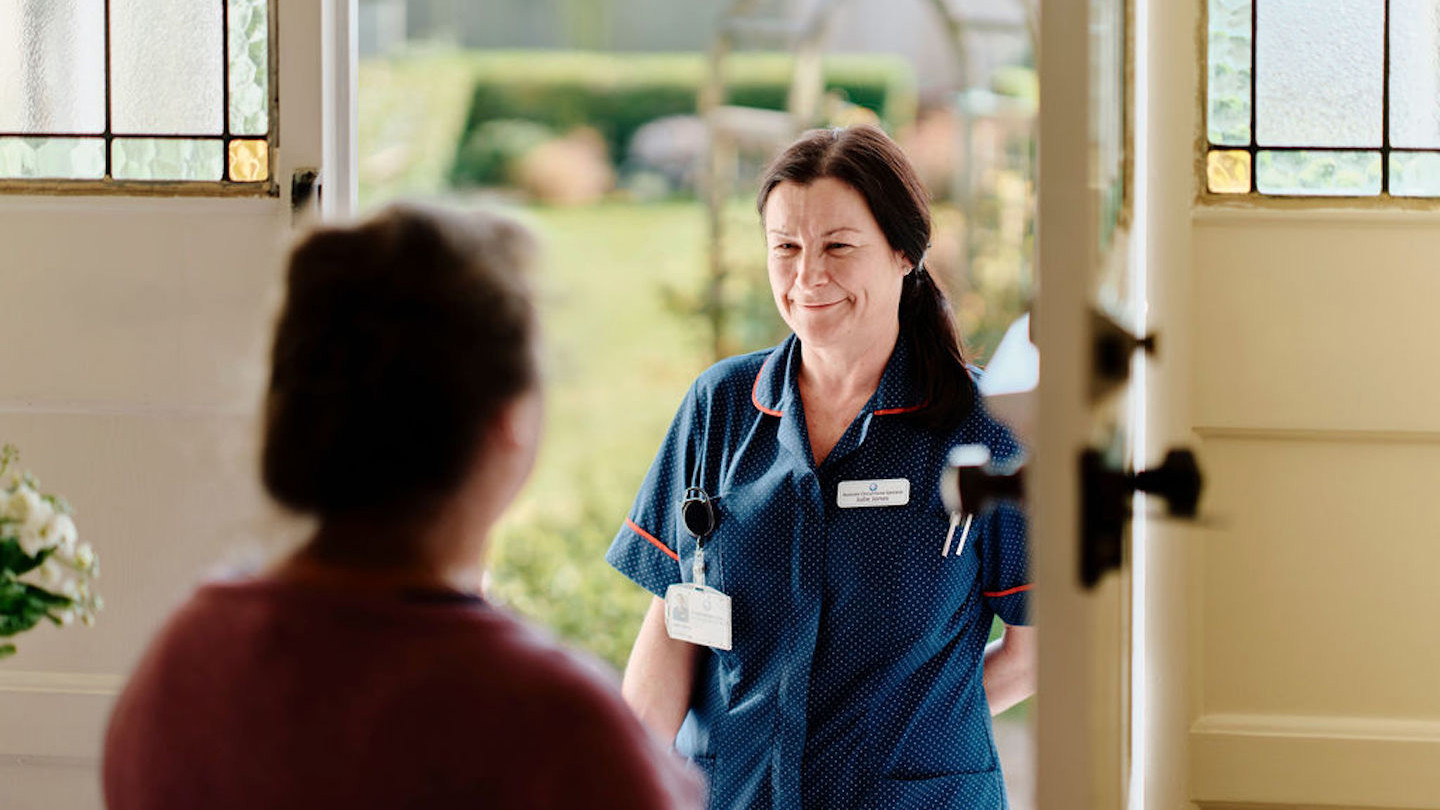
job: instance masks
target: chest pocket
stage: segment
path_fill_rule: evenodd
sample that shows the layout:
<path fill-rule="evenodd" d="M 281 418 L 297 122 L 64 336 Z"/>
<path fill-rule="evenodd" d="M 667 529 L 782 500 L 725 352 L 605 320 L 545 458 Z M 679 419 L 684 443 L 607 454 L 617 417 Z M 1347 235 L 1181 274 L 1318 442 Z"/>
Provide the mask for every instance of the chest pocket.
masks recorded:
<path fill-rule="evenodd" d="M 937 499 L 901 507 L 836 509 L 832 521 L 828 573 L 830 591 L 846 603 L 854 621 L 887 628 L 884 640 L 894 653 L 909 650 L 923 638 L 958 626 L 968 601 L 973 598 L 978 574 L 977 533 L 973 526 L 961 549 L 962 521 L 946 545 L 951 526 L 949 515 Z"/>

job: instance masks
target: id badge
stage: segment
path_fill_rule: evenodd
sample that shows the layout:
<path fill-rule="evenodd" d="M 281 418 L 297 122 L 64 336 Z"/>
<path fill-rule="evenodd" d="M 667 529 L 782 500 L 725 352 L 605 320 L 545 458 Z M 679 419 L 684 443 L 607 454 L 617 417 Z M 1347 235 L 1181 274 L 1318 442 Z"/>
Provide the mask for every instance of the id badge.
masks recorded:
<path fill-rule="evenodd" d="M 732 647 L 731 598 L 719 590 L 691 583 L 680 583 L 669 586 L 665 598 L 665 620 L 667 633 L 671 638 L 699 645 L 728 650 Z"/>

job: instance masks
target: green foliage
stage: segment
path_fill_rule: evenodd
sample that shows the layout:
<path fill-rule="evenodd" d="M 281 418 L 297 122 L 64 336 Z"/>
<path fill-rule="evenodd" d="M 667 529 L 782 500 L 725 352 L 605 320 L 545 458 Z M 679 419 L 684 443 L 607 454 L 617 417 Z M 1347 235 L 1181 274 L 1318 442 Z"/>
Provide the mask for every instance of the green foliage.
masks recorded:
<path fill-rule="evenodd" d="M 473 90 L 451 177 L 456 186 L 478 173 L 466 163 L 469 144 L 485 123 L 498 119 L 524 119 L 539 122 L 562 132 L 582 126 L 594 127 L 605 139 L 614 162 L 622 162 L 630 138 L 643 124 L 661 117 L 695 113 L 698 93 L 704 82 L 707 57 L 703 54 L 627 54 L 537 51 L 493 51 L 471 55 L 469 63 Z M 892 126 L 906 123 L 913 117 L 916 100 L 915 80 L 907 64 L 896 56 L 846 55 L 826 59 L 824 70 L 826 88 L 841 93 L 849 102 L 872 109 Z M 784 110 L 794 59 L 786 54 L 747 53 L 734 55 L 729 62 L 729 104 Z"/>
<path fill-rule="evenodd" d="M 452 184 L 459 186 L 483 186 L 508 185 L 513 179 L 513 172 L 519 160 L 531 150 L 555 136 L 555 132 L 547 126 L 529 120 L 509 119 L 492 119 L 485 122 L 470 133 L 460 148 L 452 175 Z"/>
<path fill-rule="evenodd" d="M 580 508 L 572 513 L 551 512 L 512 524 L 503 530 L 489 568 L 492 579 L 488 592 L 494 600 L 542 624 L 569 641 L 577 644 L 622 669 L 651 596 L 609 567 L 603 556 L 629 507 L 629 499 L 592 491 L 582 494 Z"/>

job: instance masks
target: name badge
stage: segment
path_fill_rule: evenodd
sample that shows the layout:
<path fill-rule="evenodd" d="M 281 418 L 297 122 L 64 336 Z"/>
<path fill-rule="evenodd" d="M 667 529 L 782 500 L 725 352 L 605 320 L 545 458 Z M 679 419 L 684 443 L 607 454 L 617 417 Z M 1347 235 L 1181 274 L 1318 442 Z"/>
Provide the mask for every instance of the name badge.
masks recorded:
<path fill-rule="evenodd" d="M 665 598 L 665 621 L 667 633 L 671 638 L 699 645 L 728 650 L 732 647 L 731 600 L 729 596 L 715 589 L 690 583 L 680 583 L 669 586 Z"/>
<path fill-rule="evenodd" d="M 843 481 L 839 483 L 837 491 L 837 507 L 842 508 L 851 508 L 901 506 L 908 504 L 910 493 L 910 482 L 905 478 L 862 481 Z"/>

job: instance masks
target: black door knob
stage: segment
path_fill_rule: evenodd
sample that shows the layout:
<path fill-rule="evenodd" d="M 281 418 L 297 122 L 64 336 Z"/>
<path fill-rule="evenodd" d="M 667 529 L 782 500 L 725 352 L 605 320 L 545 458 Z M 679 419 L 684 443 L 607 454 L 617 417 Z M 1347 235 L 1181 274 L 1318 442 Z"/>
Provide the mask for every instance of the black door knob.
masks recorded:
<path fill-rule="evenodd" d="M 1166 500 L 1169 514 L 1174 517 L 1191 518 L 1196 516 L 1203 479 L 1194 454 L 1189 449 L 1172 449 L 1167 454 L 1160 467 L 1138 472 L 1134 477 L 1134 488 L 1138 491 L 1160 496 Z"/>

